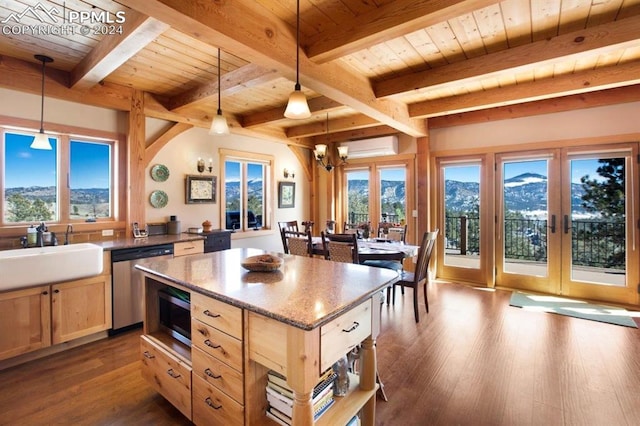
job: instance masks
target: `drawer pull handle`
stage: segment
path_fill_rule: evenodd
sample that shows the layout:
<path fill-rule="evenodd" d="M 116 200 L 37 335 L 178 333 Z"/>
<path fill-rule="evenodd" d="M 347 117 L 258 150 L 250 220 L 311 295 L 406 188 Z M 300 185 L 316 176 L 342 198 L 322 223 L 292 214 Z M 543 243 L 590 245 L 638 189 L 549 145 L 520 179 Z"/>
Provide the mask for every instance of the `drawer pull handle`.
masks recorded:
<path fill-rule="evenodd" d="M 212 348 L 216 349 L 221 347 L 221 345 L 216 345 L 213 343 L 208 339 L 207 338 L 204 342 L 204 344 Z"/>
<path fill-rule="evenodd" d="M 145 351 L 143 354 L 145 358 L 149 359 L 153 359 L 156 357 L 149 352 L 150 351 Z"/>
<path fill-rule="evenodd" d="M 174 378 L 178 378 L 182 376 L 180 374 L 176 374 L 173 369 L 169 369 L 168 371 L 167 369 L 167 373 L 170 377 Z"/>
<path fill-rule="evenodd" d="M 210 310 L 206 310 L 202 313 L 205 315 L 213 318 L 217 318 L 221 316 L 220 314 L 215 314 L 209 311 Z"/>
<path fill-rule="evenodd" d="M 354 330 L 359 327 L 359 323 L 354 321 L 353 325 L 348 329 L 342 329 L 343 332 L 347 332 L 348 333 Z"/>
<path fill-rule="evenodd" d="M 218 405 L 218 406 L 215 405 L 210 397 L 208 397 L 205 399 L 205 403 L 210 407 L 216 410 L 221 409 L 222 407 L 222 405 Z"/>
<path fill-rule="evenodd" d="M 214 379 L 219 379 L 223 376 L 220 375 L 217 375 L 213 373 L 210 369 L 211 368 L 206 368 L 206 369 L 204 372 L 206 375 Z"/>

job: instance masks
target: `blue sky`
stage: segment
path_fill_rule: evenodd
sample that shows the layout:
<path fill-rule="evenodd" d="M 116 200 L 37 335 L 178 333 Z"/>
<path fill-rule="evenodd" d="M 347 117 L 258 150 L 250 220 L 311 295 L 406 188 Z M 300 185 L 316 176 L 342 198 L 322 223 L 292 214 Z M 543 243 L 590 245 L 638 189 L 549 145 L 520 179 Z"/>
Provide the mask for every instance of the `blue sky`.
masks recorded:
<path fill-rule="evenodd" d="M 406 179 L 405 172 L 404 168 L 390 168 L 388 169 L 381 169 L 382 177 L 384 180 L 391 181 L 403 181 Z M 369 171 L 352 171 L 348 172 L 348 180 L 365 180 L 369 179 Z"/>
<path fill-rule="evenodd" d="M 225 164 L 225 181 L 230 182 L 240 181 L 240 167 L 241 163 L 236 161 L 227 161 Z M 248 180 L 258 180 L 262 179 L 263 164 L 248 163 Z"/>
<path fill-rule="evenodd" d="M 504 179 L 509 179 L 524 173 L 535 173 L 546 177 L 548 174 L 546 160 L 533 160 L 529 161 L 510 162 L 504 165 Z M 446 172 L 445 179 L 463 182 L 479 182 L 479 167 L 466 165 L 450 165 L 445 168 Z M 589 174 L 591 178 L 598 177 L 596 170 L 599 164 L 597 159 L 581 159 L 572 161 L 572 181 L 575 183 L 580 183 L 580 177 L 584 175 Z"/>
<path fill-rule="evenodd" d="M 48 138 L 54 150 L 36 150 L 29 148 L 34 136 L 14 133 L 5 133 L 5 188 L 40 186 L 56 186 L 57 168 L 56 155 L 57 141 L 55 137 Z M 72 143 L 71 162 L 71 176 L 70 183 L 72 189 L 85 188 L 110 188 L 109 166 L 110 157 L 110 146 L 106 144 L 88 143 Z"/>

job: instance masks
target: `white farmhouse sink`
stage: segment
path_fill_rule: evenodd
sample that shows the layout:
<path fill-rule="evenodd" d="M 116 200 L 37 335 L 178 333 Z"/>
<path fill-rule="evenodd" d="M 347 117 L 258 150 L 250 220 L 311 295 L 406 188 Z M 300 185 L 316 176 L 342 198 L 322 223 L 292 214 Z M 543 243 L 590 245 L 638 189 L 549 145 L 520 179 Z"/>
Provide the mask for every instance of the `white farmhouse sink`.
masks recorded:
<path fill-rule="evenodd" d="M 22 288 L 30 286 L 68 281 L 102 274 L 103 266 L 103 248 L 98 245 L 87 243 L 76 244 L 0 251 L 0 291 Z"/>

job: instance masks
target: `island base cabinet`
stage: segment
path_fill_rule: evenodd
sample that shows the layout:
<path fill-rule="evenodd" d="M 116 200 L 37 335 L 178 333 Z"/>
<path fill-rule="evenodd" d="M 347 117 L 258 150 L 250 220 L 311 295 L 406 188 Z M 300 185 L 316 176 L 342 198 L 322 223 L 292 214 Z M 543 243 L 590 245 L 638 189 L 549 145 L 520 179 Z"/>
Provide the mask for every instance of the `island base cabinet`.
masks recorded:
<path fill-rule="evenodd" d="M 194 375 L 193 392 L 193 422 L 198 425 L 240 426 L 244 424 L 244 407 L 218 389 L 199 377 Z"/>
<path fill-rule="evenodd" d="M 158 392 L 171 403 L 186 417 L 192 421 L 191 387 L 192 389 L 191 379 L 191 367 L 183 360 L 170 353 L 147 336 L 143 335 L 141 338 L 141 343 L 142 377 Z"/>
<path fill-rule="evenodd" d="M 50 292 L 49 285 L 27 289 L 0 293 L 0 360 L 6 359 L 51 345 L 50 318 Z"/>

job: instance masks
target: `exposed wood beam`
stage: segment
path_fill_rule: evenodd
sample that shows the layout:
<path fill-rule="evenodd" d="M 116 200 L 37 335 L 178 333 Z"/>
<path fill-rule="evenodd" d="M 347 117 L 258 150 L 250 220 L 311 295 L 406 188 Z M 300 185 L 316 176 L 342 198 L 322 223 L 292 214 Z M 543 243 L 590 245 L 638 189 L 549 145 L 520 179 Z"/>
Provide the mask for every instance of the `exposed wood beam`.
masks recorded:
<path fill-rule="evenodd" d="M 474 11 L 499 2 L 499 0 L 419 0 L 395 0 L 350 21 L 327 29 L 318 35 L 303 41 L 309 59 L 317 63 L 324 63 L 356 52 L 372 46 L 445 21 L 449 19 L 470 13 Z"/>
<path fill-rule="evenodd" d="M 286 106 L 282 106 L 242 117 L 240 121 L 245 128 L 251 128 L 286 120 L 283 114 Z M 312 114 L 329 112 L 343 107 L 343 105 L 324 96 L 320 96 L 307 101 Z"/>
<path fill-rule="evenodd" d="M 145 149 L 145 167 L 147 167 L 158 152 L 170 141 L 175 137 L 184 132 L 194 127 L 192 124 L 180 123 L 174 123 L 168 130 L 158 137 L 148 145 Z"/>
<path fill-rule="evenodd" d="M 126 20 L 122 25 L 122 34 L 111 34 L 103 38 L 78 64 L 71 72 L 71 81 L 70 87 L 82 90 L 86 89 L 98 83 L 154 40 L 169 28 L 169 26 L 154 19 L 134 11 L 128 11 Z"/>
<path fill-rule="evenodd" d="M 640 83 L 640 60 L 629 63 L 550 78 L 540 80 L 517 85 L 466 94 L 411 104 L 409 107 L 412 117 L 432 117 L 464 112 L 476 109 L 495 107 L 533 101 L 618 87 L 629 86 Z"/>
<path fill-rule="evenodd" d="M 368 138 L 373 137 L 384 136 L 398 133 L 397 130 L 385 125 L 378 126 L 340 132 L 330 133 L 328 138 L 330 143 Z M 327 137 L 320 135 L 311 138 L 312 145 L 323 143 L 327 143 Z"/>
<path fill-rule="evenodd" d="M 132 89 L 111 83 L 105 83 L 94 86 L 85 91 L 69 88 L 70 77 L 68 72 L 62 71 L 50 67 L 45 70 L 45 96 L 83 104 L 115 109 L 121 111 L 129 111 L 131 107 Z M 40 65 L 5 56 L 0 56 L 0 87 L 40 95 L 41 89 L 42 70 Z"/>
<path fill-rule="evenodd" d="M 409 93 L 415 90 L 424 88 L 437 89 L 445 85 L 463 85 L 468 82 L 494 77 L 507 71 L 511 74 L 525 71 L 563 60 L 575 59 L 587 52 L 594 54 L 602 54 L 627 47 L 636 47 L 640 36 L 640 15 L 574 32 L 549 39 L 458 62 L 440 67 L 374 83 L 374 90 L 378 98 Z"/>
<path fill-rule="evenodd" d="M 221 76 L 221 95 L 230 95 L 246 89 L 270 82 L 281 77 L 274 69 L 266 69 L 257 65 L 249 64 L 229 72 Z M 179 112 L 198 103 L 217 99 L 218 91 L 218 82 L 212 75 L 212 81 L 173 97 L 169 101 L 169 109 L 175 112 Z"/>
<path fill-rule="evenodd" d="M 438 117 L 430 118 L 428 123 L 430 129 L 458 126 L 479 123 L 560 112 L 624 103 L 640 101 L 640 84 L 627 87 L 623 87 L 568 96 L 500 107 Z"/>
<path fill-rule="evenodd" d="M 295 80 L 297 46 L 293 29 L 260 4 L 249 0 L 239 0 L 231 2 L 211 2 L 203 0 L 194 0 L 187 2 L 180 0 L 122 0 L 121 3 L 136 10 L 143 11 L 149 15 L 196 39 L 209 44 L 214 43 L 222 49 L 255 64 L 268 68 L 274 68 L 288 79 Z M 414 120 L 409 116 L 406 104 L 393 100 L 380 100 L 376 99 L 368 79 L 335 63 L 316 64 L 301 53 L 299 65 L 301 84 L 306 87 L 412 136 L 426 135 L 427 130 L 422 120 Z"/>
<path fill-rule="evenodd" d="M 379 123 L 377 121 L 365 115 L 357 114 L 357 115 L 333 119 L 329 121 L 329 130 L 332 132 L 369 127 L 373 127 Z M 300 137 L 320 135 L 327 133 L 327 123 L 325 118 L 317 122 L 289 128 L 285 131 L 288 137 Z"/>
<path fill-rule="evenodd" d="M 185 123 L 198 127 L 207 129 L 210 127 L 212 116 L 204 114 L 200 117 L 186 116 L 169 110 L 164 106 L 167 100 L 160 100 L 148 93 L 145 93 L 144 111 L 146 116 L 173 122 Z M 311 146 L 309 142 L 305 140 L 298 140 L 288 139 L 285 133 L 280 131 L 271 129 L 267 130 L 263 129 L 259 131 L 252 129 L 244 129 L 240 124 L 233 116 L 227 115 L 226 117 L 232 134 L 243 135 L 256 138 L 268 140 L 275 142 L 295 145 L 307 148 Z"/>

